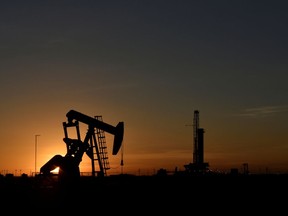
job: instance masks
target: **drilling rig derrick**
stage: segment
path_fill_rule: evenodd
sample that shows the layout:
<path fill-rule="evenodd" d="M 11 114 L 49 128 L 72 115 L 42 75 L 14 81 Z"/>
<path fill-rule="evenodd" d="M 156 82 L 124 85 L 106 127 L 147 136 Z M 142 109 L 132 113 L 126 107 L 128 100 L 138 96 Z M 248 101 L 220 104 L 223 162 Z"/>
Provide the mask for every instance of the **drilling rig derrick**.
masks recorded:
<path fill-rule="evenodd" d="M 186 165 L 184 165 L 186 172 L 193 174 L 202 174 L 206 172 L 207 172 L 209 165 L 207 162 L 204 162 L 204 129 L 199 127 L 199 111 L 195 109 L 194 113 L 193 124 L 193 162 Z"/>

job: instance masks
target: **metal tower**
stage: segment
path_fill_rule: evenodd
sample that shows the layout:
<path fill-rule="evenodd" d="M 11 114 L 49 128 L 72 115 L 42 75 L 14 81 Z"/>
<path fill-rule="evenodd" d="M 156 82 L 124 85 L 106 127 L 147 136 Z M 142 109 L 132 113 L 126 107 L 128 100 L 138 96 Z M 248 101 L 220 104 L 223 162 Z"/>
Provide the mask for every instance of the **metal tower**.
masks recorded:
<path fill-rule="evenodd" d="M 199 111 L 197 110 L 194 111 L 193 128 L 193 163 L 187 164 L 189 165 L 184 165 L 187 171 L 195 173 L 201 173 L 205 172 L 208 168 L 208 163 L 205 163 L 204 160 L 204 129 L 199 127 Z"/>

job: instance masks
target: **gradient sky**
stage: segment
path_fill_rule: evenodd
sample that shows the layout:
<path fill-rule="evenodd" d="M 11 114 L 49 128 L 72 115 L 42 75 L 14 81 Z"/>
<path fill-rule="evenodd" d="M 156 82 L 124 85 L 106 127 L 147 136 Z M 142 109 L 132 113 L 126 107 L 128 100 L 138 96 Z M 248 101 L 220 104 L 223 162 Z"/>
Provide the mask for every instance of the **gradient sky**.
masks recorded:
<path fill-rule="evenodd" d="M 123 121 L 125 127 L 123 147 L 123 156 L 124 166 L 120 167 L 121 153 L 111 156 L 113 135 L 106 133 L 110 167 L 109 173 L 133 173 L 150 174 L 161 168 L 169 170 L 184 170 L 184 165 L 192 162 L 193 146 L 193 127 L 189 127 L 193 122 L 194 110 L 199 110 L 201 128 L 205 129 L 204 140 L 204 160 L 209 163 L 211 170 L 229 170 L 233 168 L 242 168 L 243 163 L 248 163 L 250 172 L 259 171 L 288 172 L 288 60 L 288 1 L 216 1 L 212 0 L 202 1 L 163 0 L 143 1 L 98 1 L 86 0 L 48 1 L 44 0 L 38 1 L 5 0 L 0 2 L 0 97 L 1 101 L 0 148 L 0 172 L 30 173 L 35 171 L 35 135 L 38 133 L 37 170 L 56 154 L 66 155 L 66 145 L 63 141 L 64 135 L 62 123 L 66 121 L 66 113 L 73 109 L 90 116 L 102 115 L 104 122 L 116 126 L 118 122 Z M 80 166 L 82 171 L 90 171 L 90 160 L 84 157 Z"/>

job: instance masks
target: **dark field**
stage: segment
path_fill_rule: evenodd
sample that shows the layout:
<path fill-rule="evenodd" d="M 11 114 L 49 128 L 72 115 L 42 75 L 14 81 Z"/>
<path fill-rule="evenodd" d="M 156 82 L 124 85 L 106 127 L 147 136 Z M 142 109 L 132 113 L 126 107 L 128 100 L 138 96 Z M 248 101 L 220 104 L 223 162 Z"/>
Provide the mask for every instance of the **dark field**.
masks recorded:
<path fill-rule="evenodd" d="M 130 214 L 137 215 L 157 213 L 176 213 L 181 215 L 191 213 L 191 215 L 211 213 L 237 214 L 264 213 L 278 213 L 287 211 L 288 179 L 288 175 L 273 175 L 221 176 L 132 176 L 121 175 L 101 178 L 95 177 L 81 177 L 78 181 L 72 182 L 59 182 L 56 176 L 50 178 L 38 177 L 3 177 L 1 180 L 1 199 L 2 207 L 6 207 L 17 212 L 30 212 L 36 210 L 45 214 L 52 213 L 56 210 L 67 213 L 88 212 L 94 212 L 93 216 L 102 213 L 108 214 L 113 213 Z"/>

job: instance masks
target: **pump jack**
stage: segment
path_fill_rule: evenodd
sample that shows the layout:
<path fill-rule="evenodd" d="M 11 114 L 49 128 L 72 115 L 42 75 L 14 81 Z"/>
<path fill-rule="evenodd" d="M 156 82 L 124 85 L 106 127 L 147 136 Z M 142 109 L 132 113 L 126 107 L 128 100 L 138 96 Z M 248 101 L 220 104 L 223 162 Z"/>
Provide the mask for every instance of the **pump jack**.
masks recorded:
<path fill-rule="evenodd" d="M 47 163 L 42 166 L 40 170 L 40 174 L 44 175 L 50 175 L 55 168 L 59 167 L 59 171 L 58 176 L 60 180 L 66 180 L 78 178 L 80 177 L 80 171 L 79 166 L 82 160 L 82 157 L 84 153 L 91 159 L 92 163 L 92 175 L 95 176 L 94 160 L 98 160 L 99 170 L 99 176 L 104 176 L 105 170 L 105 158 L 103 158 L 101 147 L 97 141 L 95 131 L 100 130 L 114 135 L 114 140 L 113 144 L 112 155 L 116 155 L 118 152 L 122 144 L 124 132 L 124 122 L 119 122 L 116 127 L 115 127 L 97 119 L 83 114 L 74 110 L 70 110 L 66 115 L 67 118 L 67 122 L 63 122 L 64 133 L 65 137 L 62 140 L 66 143 L 67 151 L 66 155 L 64 156 L 58 154 L 51 158 Z M 79 122 L 86 124 L 88 127 L 86 135 L 83 141 L 81 139 L 79 126 Z M 75 127 L 76 129 L 77 138 L 75 139 L 69 138 L 68 133 L 68 127 Z"/>

